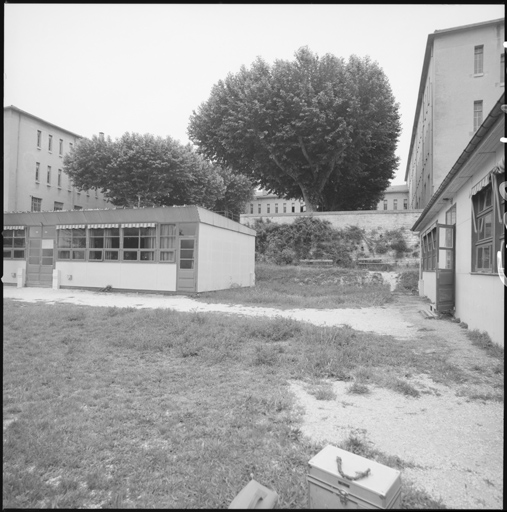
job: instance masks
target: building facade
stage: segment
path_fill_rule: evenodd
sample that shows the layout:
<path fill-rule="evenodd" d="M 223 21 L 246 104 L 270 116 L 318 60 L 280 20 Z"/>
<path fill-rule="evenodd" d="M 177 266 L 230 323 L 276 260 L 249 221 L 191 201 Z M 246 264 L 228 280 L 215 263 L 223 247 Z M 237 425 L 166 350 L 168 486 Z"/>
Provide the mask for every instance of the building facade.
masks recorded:
<path fill-rule="evenodd" d="M 125 290 L 189 293 L 225 289 L 235 286 L 246 287 L 255 285 L 255 231 L 227 218 L 197 206 L 171 207 L 38 212 L 20 212 L 4 213 L 3 285 L 69 288 L 102 289 L 108 286 L 120 291 Z"/>
<path fill-rule="evenodd" d="M 298 200 L 292 200 L 282 199 L 273 194 L 264 193 L 260 193 L 255 196 L 253 200 L 247 203 L 244 213 L 248 215 L 267 215 L 287 213 L 298 213 L 306 211 L 306 209 L 304 201 Z"/>
<path fill-rule="evenodd" d="M 504 223 L 505 205 L 504 191 L 505 179 L 504 146 L 500 140 L 504 136 L 505 122 L 502 106 L 506 95 L 502 95 L 452 167 L 412 228 L 420 234 L 421 254 L 419 294 L 430 299 L 435 309 L 440 312 L 450 312 L 473 329 L 487 332 L 492 340 L 499 345 L 504 346 L 504 313 L 505 229 Z"/>
<path fill-rule="evenodd" d="M 82 137 L 76 134 L 19 109 L 14 106 L 4 107 L 4 211 L 50 211 L 98 208 L 106 208 L 111 206 L 101 192 L 93 190 L 80 192 L 72 184 L 69 178 L 63 171 L 63 158 Z"/>
<path fill-rule="evenodd" d="M 404 210 L 408 210 L 409 198 L 408 187 L 405 183 L 404 185 L 394 185 L 387 188 L 384 193 L 384 197 L 382 199 L 377 205 L 377 210 L 385 210 L 389 211 Z"/>
<path fill-rule="evenodd" d="M 425 207 L 467 144 L 481 125 L 485 116 L 492 108 L 503 91 L 505 79 L 504 60 L 504 18 L 491 21 L 436 31 L 428 36 L 419 90 L 405 177 L 409 190 L 409 209 L 417 209 Z"/>

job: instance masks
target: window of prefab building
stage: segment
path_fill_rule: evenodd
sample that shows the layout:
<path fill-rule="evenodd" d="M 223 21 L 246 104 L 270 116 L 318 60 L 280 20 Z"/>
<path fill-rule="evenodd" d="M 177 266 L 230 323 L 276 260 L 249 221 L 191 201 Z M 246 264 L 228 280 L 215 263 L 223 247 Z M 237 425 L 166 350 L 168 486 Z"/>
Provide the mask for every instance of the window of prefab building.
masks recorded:
<path fill-rule="evenodd" d="M 161 224 L 160 229 L 160 262 L 175 262 L 176 238 L 176 224 Z"/>
<path fill-rule="evenodd" d="M 445 223 L 449 225 L 452 225 L 456 224 L 456 205 L 453 205 L 446 213 L 446 218 Z"/>
<path fill-rule="evenodd" d="M 7 229 L 3 231 L 3 255 L 4 259 L 25 259 L 25 248 L 26 244 L 25 229 Z"/>
<path fill-rule="evenodd" d="M 123 244 L 122 261 L 151 261 L 155 260 L 156 235 L 156 231 L 155 227 L 123 227 Z"/>
<path fill-rule="evenodd" d="M 119 259 L 120 237 L 119 228 L 91 228 L 89 231 L 89 242 L 88 259 L 91 261 L 116 261 Z"/>
<path fill-rule="evenodd" d="M 421 245 L 422 249 L 422 265 L 423 271 L 434 271 L 436 267 L 436 227 L 423 236 Z"/>
<path fill-rule="evenodd" d="M 498 270 L 496 255 L 498 251 L 504 251 L 504 232 L 503 217 L 506 203 L 498 191 L 498 186 L 502 180 L 499 174 L 490 174 L 477 185 L 472 191 L 472 272 L 495 274 Z"/>
<path fill-rule="evenodd" d="M 58 229 L 57 232 L 57 258 L 67 260 L 85 260 L 86 246 L 86 229 L 84 228 Z"/>

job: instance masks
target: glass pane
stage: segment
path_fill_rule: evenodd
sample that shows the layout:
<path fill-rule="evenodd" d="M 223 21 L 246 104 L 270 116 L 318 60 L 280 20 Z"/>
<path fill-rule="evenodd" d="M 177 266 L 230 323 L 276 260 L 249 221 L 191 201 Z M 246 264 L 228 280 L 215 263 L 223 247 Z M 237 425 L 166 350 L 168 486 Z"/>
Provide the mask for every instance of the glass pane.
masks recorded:
<path fill-rule="evenodd" d="M 446 228 L 440 227 L 439 230 L 439 246 L 441 247 L 445 247 L 452 248 L 453 246 L 453 229 L 451 228 Z"/>
<path fill-rule="evenodd" d="M 175 238 L 173 237 L 161 237 L 160 242 L 160 248 L 169 249 L 175 248 Z"/>
<path fill-rule="evenodd" d="M 11 258 L 11 251 L 9 250 L 3 250 L 3 257 L 6 258 Z"/>
<path fill-rule="evenodd" d="M 25 239 L 23 238 L 15 238 L 14 241 L 14 247 L 20 248 L 19 247 L 25 248 Z"/>
<path fill-rule="evenodd" d="M 179 227 L 179 232 L 180 236 L 195 236 L 197 228 L 197 224 L 195 223 L 190 223 L 188 224 L 180 224 Z"/>
<path fill-rule="evenodd" d="M 42 252 L 42 256 L 45 257 L 53 257 L 53 249 L 43 249 Z"/>
<path fill-rule="evenodd" d="M 152 261 L 155 259 L 154 256 L 154 252 L 152 251 L 141 251 L 141 260 L 144 261 Z"/>
<path fill-rule="evenodd" d="M 193 249 L 194 247 L 194 240 L 180 240 L 180 247 L 183 249 Z"/>
<path fill-rule="evenodd" d="M 160 257 L 160 261 L 173 262 L 175 261 L 175 254 L 173 251 L 167 252 L 162 252 L 161 250 Z"/>
<path fill-rule="evenodd" d="M 119 258 L 118 251 L 105 251 L 105 260 L 118 260 Z"/>
<path fill-rule="evenodd" d="M 176 233 L 176 226 L 173 224 L 162 224 L 160 227 L 160 232 L 161 236 L 174 236 Z"/>
<path fill-rule="evenodd" d="M 452 264 L 453 260 L 453 250 L 441 249 L 439 251 L 439 260 L 438 265 L 439 265 L 438 269 L 451 269 L 453 268 Z"/>
<path fill-rule="evenodd" d="M 109 228 L 105 229 L 105 236 L 118 237 L 119 237 L 119 228 Z"/>
<path fill-rule="evenodd" d="M 124 248 L 128 248 L 130 249 L 139 247 L 139 238 L 137 237 L 125 237 L 123 242 L 124 246 Z"/>
<path fill-rule="evenodd" d="M 488 246 L 483 248 L 483 259 L 482 263 L 484 269 L 491 269 L 491 248 L 492 247 Z"/>
<path fill-rule="evenodd" d="M 84 229 L 73 229 L 72 231 L 73 237 L 86 237 L 86 230 Z"/>
<path fill-rule="evenodd" d="M 154 237 L 156 233 L 156 228 L 152 227 L 148 227 L 150 228 L 140 228 L 140 235 L 145 237 L 149 237 L 153 236 Z"/>
<path fill-rule="evenodd" d="M 14 250 L 14 258 L 19 259 L 24 259 L 25 257 L 25 251 L 23 250 Z"/>
<path fill-rule="evenodd" d="M 137 255 L 138 255 L 137 251 L 124 251 L 123 254 L 123 260 L 126 261 L 133 261 L 137 260 Z"/>
<path fill-rule="evenodd" d="M 139 228 L 123 228 L 123 232 L 124 236 L 132 236 L 138 237 L 139 235 Z"/>
<path fill-rule="evenodd" d="M 72 243 L 72 247 L 75 248 L 86 248 L 86 238 L 77 237 L 79 238 L 73 237 Z"/>
<path fill-rule="evenodd" d="M 104 246 L 104 241 L 103 237 L 98 238 L 94 237 L 95 238 L 90 238 L 90 248 L 103 248 Z"/>
<path fill-rule="evenodd" d="M 90 236 L 93 237 L 103 237 L 104 233 L 104 229 L 96 228 L 94 228 L 89 230 L 90 232 Z"/>
<path fill-rule="evenodd" d="M 16 237 L 20 237 L 25 238 L 25 230 L 14 230 L 14 236 Z"/>
<path fill-rule="evenodd" d="M 192 260 L 181 260 L 180 263 L 180 268 L 183 269 L 193 269 L 194 267 L 194 261 Z"/>
<path fill-rule="evenodd" d="M 194 251 L 192 249 L 188 249 L 186 250 L 182 249 L 180 252 L 180 258 L 185 259 L 193 259 L 194 255 Z"/>
<path fill-rule="evenodd" d="M 3 237 L 3 246 L 6 247 L 12 247 L 13 243 L 13 240 L 12 231 L 6 231 Z"/>
<path fill-rule="evenodd" d="M 485 191 L 484 208 L 490 207 L 492 203 L 492 191 L 491 187 L 487 187 L 489 188 Z"/>
<path fill-rule="evenodd" d="M 84 260 L 85 258 L 85 251 L 78 251 L 74 250 L 73 253 L 72 259 L 77 260 Z"/>
<path fill-rule="evenodd" d="M 89 260 L 102 260 L 102 251 L 94 251 L 90 250 L 89 253 Z"/>
<path fill-rule="evenodd" d="M 156 239 L 155 237 L 141 237 L 140 242 L 140 248 L 147 248 L 151 249 L 156 247 L 155 243 Z"/>
<path fill-rule="evenodd" d="M 484 238 L 488 238 L 492 236 L 492 213 L 488 213 L 488 214 L 484 216 Z"/>
<path fill-rule="evenodd" d="M 61 259 L 70 259 L 70 251 L 66 250 L 67 251 L 58 251 L 58 258 Z"/>

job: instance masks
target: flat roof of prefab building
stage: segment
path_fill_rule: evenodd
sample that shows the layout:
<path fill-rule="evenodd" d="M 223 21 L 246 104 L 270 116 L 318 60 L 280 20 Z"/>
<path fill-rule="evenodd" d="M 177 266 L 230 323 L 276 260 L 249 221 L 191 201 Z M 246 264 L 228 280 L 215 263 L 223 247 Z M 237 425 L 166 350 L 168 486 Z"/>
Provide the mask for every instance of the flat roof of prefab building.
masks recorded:
<path fill-rule="evenodd" d="M 161 207 L 124 208 L 78 210 L 35 212 L 4 212 L 4 225 L 28 226 L 33 225 L 60 225 L 124 223 L 143 223 L 152 222 L 161 223 L 198 222 L 229 230 L 243 233 L 255 237 L 256 231 L 232 220 L 198 206 L 170 206 Z"/>

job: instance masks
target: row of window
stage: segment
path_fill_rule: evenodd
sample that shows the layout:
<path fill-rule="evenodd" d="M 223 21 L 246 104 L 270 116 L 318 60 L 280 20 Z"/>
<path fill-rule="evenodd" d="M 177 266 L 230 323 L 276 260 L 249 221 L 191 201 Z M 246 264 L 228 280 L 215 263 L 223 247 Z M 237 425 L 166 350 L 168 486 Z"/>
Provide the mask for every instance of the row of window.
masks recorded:
<path fill-rule="evenodd" d="M 483 76 L 484 72 L 484 45 L 478 45 L 474 47 L 474 76 Z M 500 82 L 504 83 L 505 76 L 504 59 L 505 56 L 503 52 L 500 56 Z"/>
<path fill-rule="evenodd" d="M 58 229 L 56 239 L 56 256 L 58 260 L 88 261 L 92 262 L 103 261 L 154 261 L 174 263 L 176 254 L 176 236 L 195 237 L 197 225 L 193 223 L 179 225 L 178 230 L 175 224 L 160 224 L 158 232 L 156 227 L 122 227 L 98 228 L 74 227 L 67 229 Z M 3 240 L 3 259 L 25 259 L 26 243 L 25 230 L 5 230 Z M 28 264 L 35 264 L 52 265 L 53 249 L 41 250 L 41 241 L 32 239 L 28 251 Z M 195 238 L 180 239 L 180 269 L 194 269 Z"/>
<path fill-rule="evenodd" d="M 408 209 L 408 198 L 404 198 L 406 199 L 403 199 L 403 209 L 406 210 Z M 398 210 L 398 201 L 397 199 L 393 199 L 393 210 Z M 384 210 L 388 210 L 388 201 L 389 200 L 385 199 L 383 201 L 383 208 Z M 380 209 L 380 205 L 378 208 Z"/>
<path fill-rule="evenodd" d="M 491 182 L 481 190 L 472 196 L 472 255 L 471 271 L 480 273 L 493 274 L 498 272 L 496 257 L 498 251 L 505 252 L 503 216 L 505 209 L 505 202 L 498 192 L 498 179 L 495 174 L 490 177 Z M 453 269 L 453 255 L 451 250 L 443 249 L 452 246 L 452 241 L 447 239 L 441 240 L 444 232 L 446 237 L 451 236 L 452 232 L 446 228 L 440 228 L 441 232 L 435 227 L 423 236 L 421 241 L 422 251 L 422 270 L 427 271 L 434 271 L 437 267 L 437 251 L 439 251 L 438 266 L 443 269 Z M 456 204 L 446 212 L 446 224 L 456 225 Z"/>
<path fill-rule="evenodd" d="M 38 212 L 42 211 L 42 198 L 34 197 L 36 196 L 31 196 L 31 211 L 34 212 Z M 53 207 L 53 211 L 62 211 L 64 206 L 63 202 L 54 201 Z M 84 207 L 78 205 L 74 205 L 73 209 L 76 210 L 82 210 L 83 208 Z"/>
<path fill-rule="evenodd" d="M 291 212 L 295 214 L 297 208 L 296 203 L 291 203 Z M 278 203 L 274 203 L 274 213 L 280 213 Z M 257 214 L 261 214 L 262 207 L 262 203 L 258 203 L 257 208 Z M 267 203 L 266 206 L 266 213 L 269 214 L 271 213 L 271 204 Z M 306 211 L 305 205 L 299 203 L 299 211 L 302 212 Z M 254 205 L 252 202 L 250 205 L 250 214 L 254 214 Z M 283 213 L 287 213 L 287 203 L 283 203 Z"/>
<path fill-rule="evenodd" d="M 38 149 L 42 149 L 42 131 L 37 129 L 36 140 L 36 145 Z M 58 148 L 58 152 L 59 156 L 63 157 L 64 151 L 64 143 L 63 139 L 59 139 Z M 48 150 L 51 154 L 53 150 L 53 135 L 48 134 Z M 73 144 L 69 142 L 69 149 L 72 150 Z"/>

